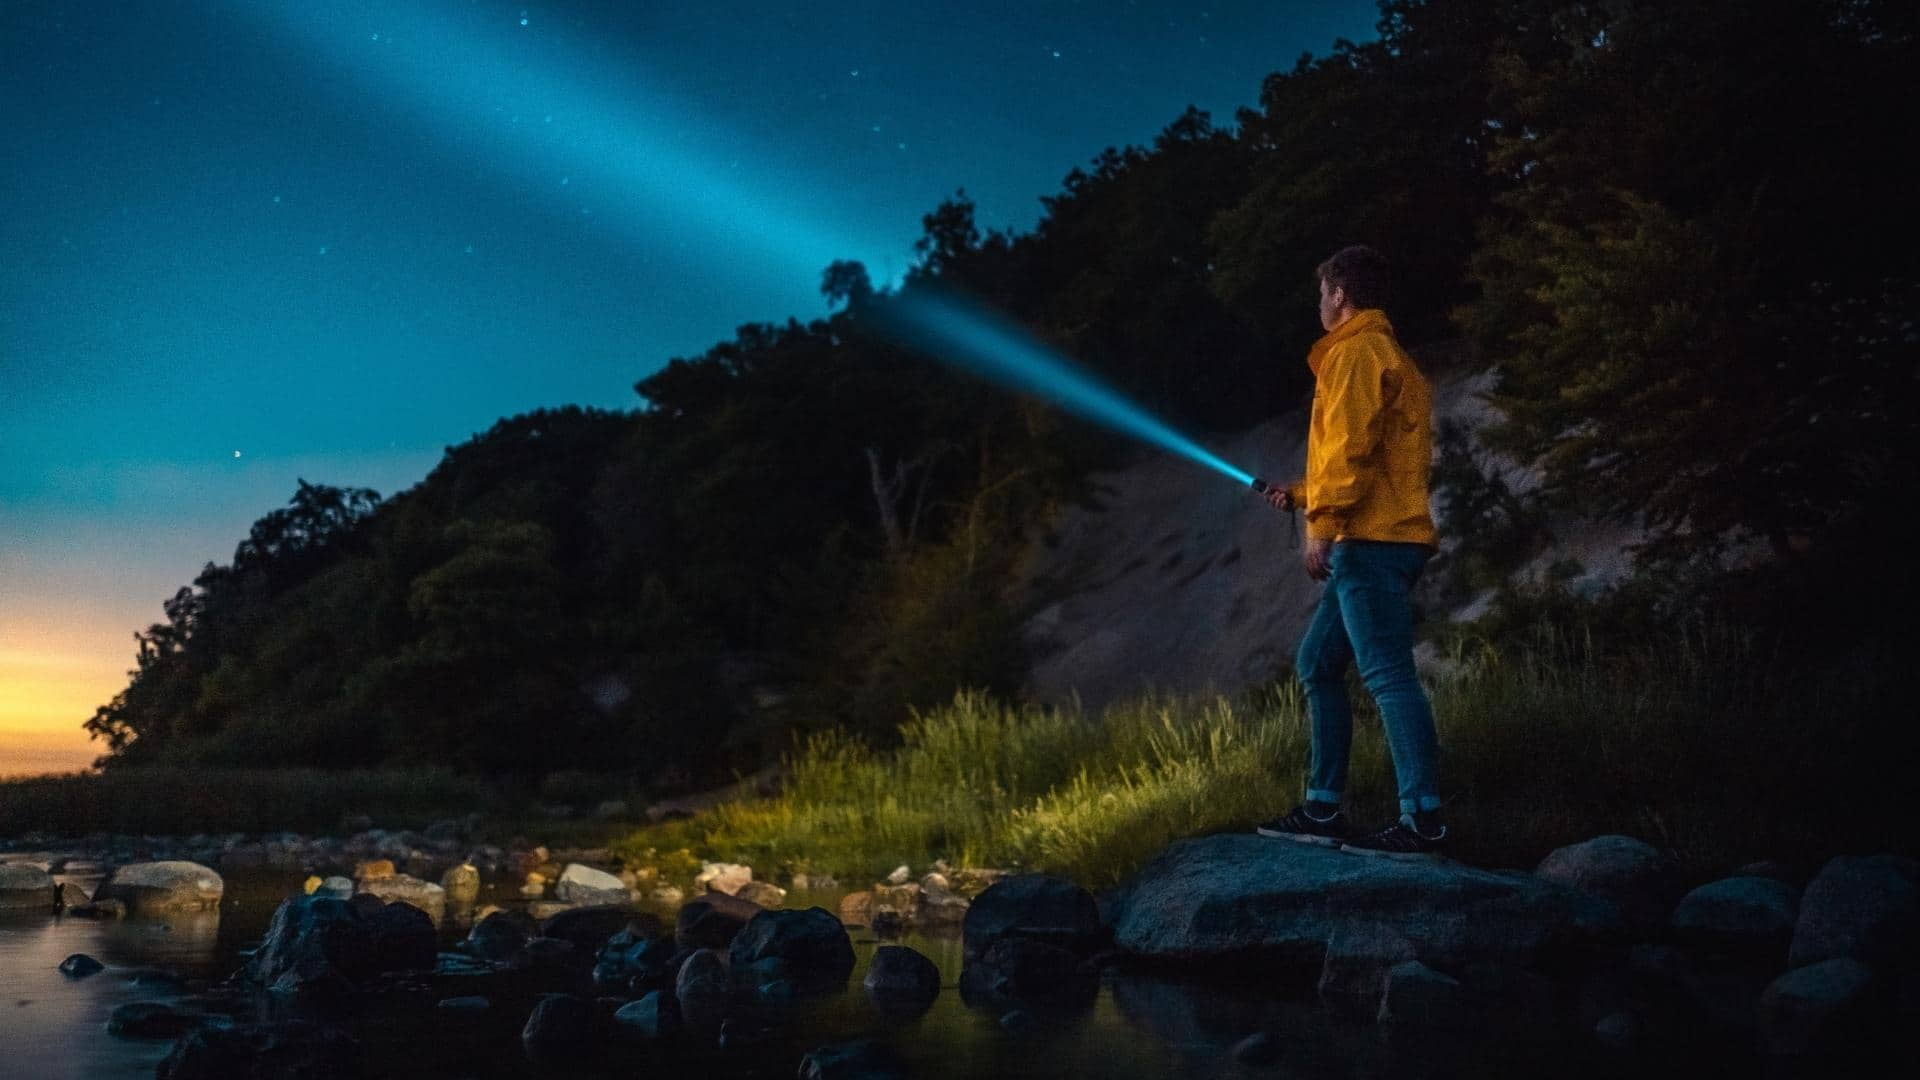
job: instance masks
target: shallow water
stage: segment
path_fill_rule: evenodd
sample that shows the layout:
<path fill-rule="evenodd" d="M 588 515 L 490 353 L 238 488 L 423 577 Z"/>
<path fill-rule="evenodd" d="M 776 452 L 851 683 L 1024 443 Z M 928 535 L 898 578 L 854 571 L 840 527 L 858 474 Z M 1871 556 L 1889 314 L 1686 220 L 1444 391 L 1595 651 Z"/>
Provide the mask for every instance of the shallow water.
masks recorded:
<path fill-rule="evenodd" d="M 1001 1027 L 1001 1009 L 970 1009 L 957 990 L 963 955 L 958 937 L 911 934 L 898 940 L 929 956 L 942 973 L 942 993 L 927 1014 L 906 1022 L 884 1021 L 859 986 L 878 940 L 855 931 L 856 968 L 845 992 L 791 1002 L 761 1016 L 774 1031 L 755 1049 L 681 1055 L 672 1071 L 695 1075 L 791 1077 L 801 1054 L 813 1046 L 868 1034 L 884 1039 L 916 1077 L 1105 1077 L 1282 1076 L 1286 1077 L 1522 1075 L 1550 1071 L 1561 1077 L 1604 1074 L 1604 1063 L 1568 1053 L 1567 1033 L 1495 1030 L 1501 1018 L 1488 1016 L 1489 1030 L 1439 1042 L 1391 1035 L 1367 1021 L 1345 1019 L 1314 1002 L 1311 988 L 1220 978 L 1204 983 L 1152 973 L 1108 972 L 1090 1002 L 1034 1011 L 1034 1026 L 1019 1034 Z M 171 1043 L 118 1038 L 105 1033 L 107 1017 L 117 1005 L 145 999 L 194 1008 L 197 994 L 243 964 L 242 950 L 256 945 L 279 901 L 300 886 L 295 874 L 230 875 L 220 913 L 165 922 L 10 915 L 0 926 L 0 1074 L 39 1077 L 150 1076 Z M 532 1000 L 497 993 L 491 1017 L 452 1014 L 434 1007 L 439 998 L 461 994 L 458 977 L 445 977 L 382 997 L 376 1006 L 344 1021 L 365 1046 L 373 1074 L 418 1077 L 630 1075 L 648 1060 L 643 1049 L 615 1049 L 593 1059 L 543 1065 L 526 1060 L 517 1037 Z M 1231 1047 L 1254 1032 L 1267 1032 L 1279 1048 L 1279 1061 L 1255 1069 L 1232 1060 Z M 71 980 L 56 969 L 73 952 L 102 960 L 107 971 Z M 99 868 L 74 862 L 58 877 L 91 890 L 99 881 Z M 156 968 L 187 978 L 181 989 L 137 981 L 138 973 Z M 790 896 L 789 906 L 834 905 L 836 895 Z M 441 930 L 449 944 L 462 934 L 451 922 Z M 16 851 L 8 861 L 45 859 Z"/>

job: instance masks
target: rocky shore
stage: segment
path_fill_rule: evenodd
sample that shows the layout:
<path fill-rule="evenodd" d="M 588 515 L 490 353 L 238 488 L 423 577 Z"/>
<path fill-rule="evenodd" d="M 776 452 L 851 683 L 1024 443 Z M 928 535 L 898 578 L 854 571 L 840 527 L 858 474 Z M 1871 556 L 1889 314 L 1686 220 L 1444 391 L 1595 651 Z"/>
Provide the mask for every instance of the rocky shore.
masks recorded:
<path fill-rule="evenodd" d="M 175 1038 L 163 1078 L 369 1072 L 385 1031 L 511 1048 L 521 1060 L 594 1070 L 641 1062 L 823 1078 L 904 1074 L 884 1035 L 921 1015 L 947 990 L 1015 1034 L 1088 1010 L 1103 984 L 1120 990 L 1138 970 L 1308 986 L 1329 1014 L 1363 1018 L 1389 1038 L 1511 1025 L 1567 1034 L 1574 1048 L 1626 1070 L 1703 1052 L 1808 1074 L 1862 1066 L 1920 1014 L 1920 864 L 1901 855 L 1837 856 L 1804 883 L 1765 863 L 1690 887 L 1662 852 L 1631 837 L 1603 836 L 1553 852 L 1531 872 L 1373 858 L 1237 833 L 1174 843 L 1123 886 L 1097 897 L 1071 882 L 1042 875 L 907 866 L 827 907 L 785 908 L 786 890 L 737 865 L 705 863 L 684 890 L 641 868 L 597 867 L 537 847 L 510 851 L 461 844 L 458 836 L 363 831 L 343 840 L 192 838 L 154 851 L 210 858 L 129 861 L 112 868 L 91 900 L 57 889 L 46 865 L 0 862 L 0 908 L 159 917 L 218 906 L 222 867 L 268 865 L 310 873 L 303 892 L 286 898 L 242 969 L 204 992 L 123 1006 L 108 1029 L 124 1037 Z M 805 1046 L 805 1002 L 845 993 L 856 976 L 872 1023 L 866 1037 Z M 902 944 L 881 944 L 858 973 L 851 931 L 888 939 L 906 928 L 959 935 L 965 963 L 951 988 L 930 958 Z M 1232 1054 L 1250 1066 L 1285 1059 L 1286 1039 L 1257 1028 L 1239 1036 Z M 475 906 L 483 882 L 527 891 L 524 904 Z M 99 962 L 77 955 L 70 976 L 84 979 Z M 655 906 L 679 889 L 670 915 Z M 453 919 L 466 931 L 445 947 Z M 788 882 L 818 893 L 825 882 Z"/>

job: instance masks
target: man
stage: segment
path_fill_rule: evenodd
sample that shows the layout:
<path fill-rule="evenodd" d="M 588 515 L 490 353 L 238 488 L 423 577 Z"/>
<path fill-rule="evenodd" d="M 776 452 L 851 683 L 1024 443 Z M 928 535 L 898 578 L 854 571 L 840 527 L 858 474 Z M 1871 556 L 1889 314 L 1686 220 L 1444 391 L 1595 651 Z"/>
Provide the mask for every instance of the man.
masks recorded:
<path fill-rule="evenodd" d="M 1332 846 L 1365 854 L 1417 859 L 1438 854 L 1447 838 L 1437 786 L 1438 749 L 1431 707 L 1414 669 L 1411 590 L 1435 549 L 1435 528 L 1427 506 L 1433 435 L 1431 385 L 1398 344 L 1383 308 L 1388 296 L 1388 266 L 1382 254 L 1358 245 L 1341 250 L 1317 269 L 1323 335 L 1307 360 L 1316 380 L 1303 481 L 1270 491 L 1267 499 L 1281 509 L 1305 508 L 1308 538 L 1303 557 L 1310 577 L 1328 583 L 1296 657 L 1310 718 L 1311 761 L 1304 804 L 1256 829 L 1260 834 Z M 1379 708 L 1398 782 L 1399 819 L 1372 833 L 1352 836 L 1342 804 L 1348 777 L 1352 727 L 1345 672 L 1356 659 L 1363 683 Z"/>

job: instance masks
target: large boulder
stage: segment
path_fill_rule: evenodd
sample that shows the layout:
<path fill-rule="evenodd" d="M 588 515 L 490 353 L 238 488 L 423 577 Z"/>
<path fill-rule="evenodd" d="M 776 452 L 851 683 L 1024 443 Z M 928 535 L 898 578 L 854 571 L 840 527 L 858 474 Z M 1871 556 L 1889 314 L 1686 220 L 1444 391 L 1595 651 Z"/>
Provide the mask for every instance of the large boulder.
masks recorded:
<path fill-rule="evenodd" d="M 1536 866 L 1535 875 L 1542 879 L 1602 898 L 1614 905 L 1630 934 L 1650 935 L 1663 929 L 1675 901 L 1679 898 L 1684 885 L 1672 860 L 1651 845 L 1632 837 L 1610 834 L 1553 850 Z"/>
<path fill-rule="evenodd" d="M 1808 885 L 1803 895 L 1789 950 L 1789 967 L 1800 967 L 1846 956 L 1894 971 L 1911 970 L 1920 941 L 1920 862 L 1902 855 L 1841 856 L 1829 861 Z"/>
<path fill-rule="evenodd" d="M 939 993 L 941 978 L 938 969 L 926 956 L 906 946 L 882 945 L 873 954 L 862 986 L 880 1014 L 891 1018 L 915 1017 L 927 1011 Z"/>
<path fill-rule="evenodd" d="M 375 902 L 345 901 L 324 897 L 298 896 L 284 900 L 275 913 L 262 943 L 248 962 L 246 973 L 256 983 L 296 994 L 314 987 L 327 987 L 342 979 L 356 985 L 386 971 L 434 969 L 437 953 L 437 937 L 432 922 L 423 912 L 404 904 L 379 905 Z"/>
<path fill-rule="evenodd" d="M 118 867 L 96 890 L 94 901 L 121 900 L 129 914 L 150 916 L 217 910 L 224 891 L 224 881 L 217 872 L 199 863 L 183 861 L 132 862 Z"/>
<path fill-rule="evenodd" d="M 1787 1056 L 1843 1049 L 1862 1040 L 1873 1028 L 1881 1026 L 1884 1010 L 1882 996 L 1876 992 L 1876 978 L 1872 968 L 1852 957 L 1838 957 L 1792 969 L 1767 986 L 1759 1002 L 1759 1029 L 1763 1048 L 1771 1054 Z"/>
<path fill-rule="evenodd" d="M 467 950 L 487 961 L 498 962 L 507 960 L 520 950 L 539 929 L 532 917 L 523 911 L 515 910 L 494 911 L 478 921 L 469 932 L 466 943 Z"/>
<path fill-rule="evenodd" d="M 593 1002 L 575 995 L 552 993 L 541 996 L 522 1029 L 522 1043 L 528 1057 L 536 1061 L 561 1061 L 583 1057 L 595 1049 L 601 1020 Z"/>
<path fill-rule="evenodd" d="M 54 911 L 57 892 L 55 880 L 47 871 L 38 866 L 22 864 L 0 865 L 0 911 L 40 911 L 50 913 Z"/>
<path fill-rule="evenodd" d="M 622 905 L 631 901 L 630 890 L 621 879 L 609 873 L 573 862 L 565 868 L 555 887 L 555 895 L 563 902 L 585 905 Z"/>
<path fill-rule="evenodd" d="M 765 910 L 754 916 L 732 940 L 729 947 L 729 968 L 736 973 L 775 967 L 800 990 L 833 990 L 844 986 L 851 975 L 855 960 L 852 944 L 841 921 L 823 908 L 814 907 L 803 910 Z"/>
<path fill-rule="evenodd" d="M 1753 876 L 1736 876 L 1701 885 L 1684 896 L 1670 917 L 1670 925 L 1680 939 L 1702 945 L 1768 952 L 1784 949 L 1795 925 L 1798 904 L 1792 887 L 1776 879 Z"/>
<path fill-rule="evenodd" d="M 1568 893 L 1521 871 L 1483 871 L 1446 860 L 1399 860 L 1364 858 L 1318 846 L 1280 842 L 1248 834 L 1227 834 L 1176 842 L 1144 867 L 1111 903 L 1115 945 L 1137 957 L 1190 963 L 1258 957 L 1311 964 L 1322 963 L 1328 942 L 1338 930 L 1366 926 L 1386 927 L 1413 944 L 1417 958 L 1445 969 L 1479 958 L 1524 964 L 1571 923 L 1572 901 Z M 977 900 L 967 919 L 970 927 L 992 889 Z"/>
<path fill-rule="evenodd" d="M 1070 951 L 1084 950 L 1100 939 L 1101 930 L 1098 907 L 1090 893 L 1068 880 L 1039 874 L 1026 874 L 1005 878 L 985 890 L 969 905 L 962 920 L 965 957 L 982 957 L 995 942 L 1006 937 L 1034 938 Z"/>

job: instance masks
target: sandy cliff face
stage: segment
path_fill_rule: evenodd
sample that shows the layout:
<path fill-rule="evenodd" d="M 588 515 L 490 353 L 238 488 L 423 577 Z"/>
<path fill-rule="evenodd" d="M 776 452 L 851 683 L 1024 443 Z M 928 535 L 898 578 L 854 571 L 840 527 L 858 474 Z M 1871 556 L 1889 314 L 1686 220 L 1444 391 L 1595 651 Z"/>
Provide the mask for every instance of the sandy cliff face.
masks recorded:
<path fill-rule="evenodd" d="M 1035 664 L 1027 694 L 1034 700 L 1064 704 L 1076 694 L 1090 710 L 1153 688 L 1181 694 L 1234 692 L 1271 678 L 1290 660 L 1324 588 L 1307 577 L 1301 564 L 1302 521 L 1275 510 L 1248 489 L 1182 458 L 1162 454 L 1093 478 L 1100 506 L 1065 510 L 1029 556 L 1023 584 L 1052 599 L 1023 627 Z M 1275 482 L 1293 481 L 1304 467 L 1307 411 L 1304 404 L 1253 429 L 1209 446 L 1226 460 Z M 1562 558 L 1577 558 L 1587 570 L 1571 583 L 1577 589 L 1600 588 L 1624 575 L 1635 530 L 1556 521 L 1554 546 L 1521 573 L 1535 575 Z M 1488 373 L 1454 373 L 1435 376 L 1436 426 L 1451 423 L 1475 431 L 1498 416 L 1484 398 L 1492 380 Z M 1514 463 L 1482 455 L 1482 469 L 1497 468 L 1516 489 L 1529 491 L 1537 479 Z M 1485 608 L 1484 595 L 1452 610 L 1432 611 L 1430 617 L 1465 619 Z M 1442 551 L 1456 542 L 1442 527 Z"/>

